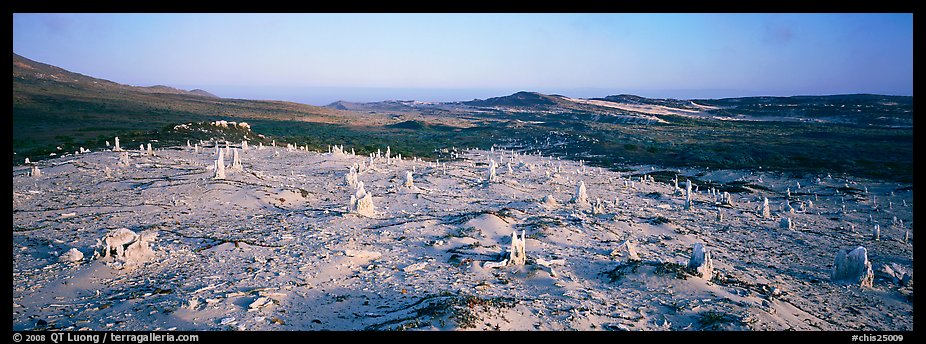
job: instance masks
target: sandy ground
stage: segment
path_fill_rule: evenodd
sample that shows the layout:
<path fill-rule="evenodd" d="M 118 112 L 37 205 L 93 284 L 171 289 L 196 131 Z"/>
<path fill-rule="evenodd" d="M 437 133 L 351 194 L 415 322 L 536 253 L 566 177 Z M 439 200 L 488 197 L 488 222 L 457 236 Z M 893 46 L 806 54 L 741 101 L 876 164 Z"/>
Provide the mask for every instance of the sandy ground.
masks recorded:
<path fill-rule="evenodd" d="M 119 153 L 105 151 L 40 161 L 41 177 L 30 177 L 28 167 L 13 167 L 13 330 L 40 328 L 79 330 L 343 330 L 439 329 L 565 330 L 913 330 L 912 292 L 879 271 L 892 263 L 912 273 L 912 185 L 822 176 L 788 179 L 775 174 L 743 171 L 681 171 L 713 182 L 746 181 L 769 189 L 733 195 L 733 206 L 721 206 L 705 189 L 693 194 L 693 209 L 685 211 L 685 195 L 674 194 L 672 185 L 627 179 L 632 172 L 619 173 L 583 166 L 578 163 L 504 151 L 464 151 L 456 161 L 439 163 L 377 158 L 373 167 L 358 174 L 376 207 L 373 218 L 346 212 L 353 189 L 344 179 L 353 164 L 369 164 L 369 157 L 252 146 L 241 153 L 243 171 L 227 170 L 226 180 L 213 180 L 214 149 L 163 147 L 150 157 L 133 150 L 128 167 L 119 164 Z M 111 230 L 122 228 L 160 234 L 152 245 L 158 257 L 136 268 L 116 269 L 108 258 L 92 258 L 98 240 Z M 876 275 L 873 288 L 833 283 L 829 276 L 837 249 L 866 246 Z M 715 274 L 710 281 L 683 271 L 695 243 L 704 243 L 713 257 Z M 509 248 L 512 231 L 526 233 L 526 265 L 489 268 Z M 590 206 L 569 203 L 580 180 L 586 184 L 590 201 L 602 200 L 603 212 L 595 215 Z M 610 253 L 627 240 L 641 257 L 638 263 Z M 815 205 L 789 214 L 780 209 L 789 187 L 793 206 L 811 200 Z M 755 211 L 763 196 L 770 199 L 772 217 L 764 220 Z M 74 247 L 86 256 L 78 262 L 59 262 L 59 256 Z M 497 182 L 486 182 L 489 158 L 499 162 Z M 778 228 L 782 216 L 793 219 L 793 231 Z M 413 171 L 414 188 L 403 187 L 406 171 Z M 880 241 L 871 239 L 875 222 L 881 227 Z M 545 195 L 553 195 L 558 204 L 541 205 Z M 639 166 L 637 173 L 661 169 L 653 166 Z"/>

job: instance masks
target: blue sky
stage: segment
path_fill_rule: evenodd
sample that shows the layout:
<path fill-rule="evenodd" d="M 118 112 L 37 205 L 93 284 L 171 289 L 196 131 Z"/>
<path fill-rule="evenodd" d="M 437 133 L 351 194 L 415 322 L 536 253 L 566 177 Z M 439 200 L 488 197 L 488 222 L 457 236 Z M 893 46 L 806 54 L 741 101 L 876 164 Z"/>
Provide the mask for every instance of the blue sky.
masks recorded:
<path fill-rule="evenodd" d="M 685 98 L 775 95 L 861 93 L 913 95 L 913 41 L 912 14 L 13 14 L 13 51 L 23 56 L 80 73 L 132 85 L 162 84 L 182 88 L 202 88 L 225 97 L 289 100 L 319 105 L 336 100 L 368 101 L 398 99 L 449 101 L 498 96 L 524 89 L 587 98 L 627 92 L 644 96 Z"/>

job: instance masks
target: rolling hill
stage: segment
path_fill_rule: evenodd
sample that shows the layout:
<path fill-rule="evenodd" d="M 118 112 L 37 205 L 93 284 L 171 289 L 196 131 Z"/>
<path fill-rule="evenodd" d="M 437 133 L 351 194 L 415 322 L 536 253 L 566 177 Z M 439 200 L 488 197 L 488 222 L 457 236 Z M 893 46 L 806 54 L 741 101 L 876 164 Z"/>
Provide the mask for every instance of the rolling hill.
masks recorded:
<path fill-rule="evenodd" d="M 386 145 L 402 155 L 446 159 L 438 153 L 452 147 L 488 148 L 495 146 L 577 160 L 617 170 L 628 164 L 657 164 L 669 167 L 708 167 L 714 169 L 775 170 L 796 173 L 830 173 L 912 181 L 912 97 L 860 95 L 776 97 L 682 100 L 619 95 L 588 99 L 528 92 L 465 102 L 432 103 L 410 100 L 367 103 L 337 102 L 321 107 L 289 102 L 218 98 L 202 90 L 185 91 L 165 86 L 137 87 L 91 77 L 13 55 L 13 162 L 20 165 L 27 156 L 33 161 L 50 155 L 76 151 L 80 147 L 99 149 L 115 136 L 120 136 L 126 148 L 150 141 L 161 147 L 180 143 L 170 129 L 178 124 L 220 120 L 247 121 L 255 132 L 274 139 L 323 150 L 330 144 L 342 144 L 364 155 Z"/>
<path fill-rule="evenodd" d="M 204 90 L 187 91 L 161 85 L 148 87 L 129 86 L 72 72 L 53 66 L 28 59 L 14 53 L 13 58 L 13 156 L 17 161 L 24 157 L 37 157 L 59 151 L 73 151 L 82 146 L 89 148 L 101 146 L 114 135 L 147 132 L 181 123 L 222 119 L 294 121 L 333 124 L 362 121 L 370 116 L 353 116 L 337 110 L 296 103 L 279 101 L 262 101 L 220 98 Z"/>

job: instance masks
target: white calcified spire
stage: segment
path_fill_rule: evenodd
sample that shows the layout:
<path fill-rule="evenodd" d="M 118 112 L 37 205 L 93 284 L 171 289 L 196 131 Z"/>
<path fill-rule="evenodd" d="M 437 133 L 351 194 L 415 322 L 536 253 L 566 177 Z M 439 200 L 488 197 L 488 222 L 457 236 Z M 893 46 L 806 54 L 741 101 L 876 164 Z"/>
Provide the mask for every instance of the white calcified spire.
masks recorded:
<path fill-rule="evenodd" d="M 233 163 L 231 167 L 234 170 L 239 170 L 239 171 L 243 169 L 239 158 L 239 154 L 237 148 L 236 148 L 234 149 L 233 150 Z"/>
<path fill-rule="evenodd" d="M 139 150 L 141 153 L 142 154 L 146 154 L 146 149 L 144 145 L 145 144 L 140 144 Z"/>
<path fill-rule="evenodd" d="M 187 140 L 186 143 L 186 148 L 192 148 L 190 140 Z"/>
<path fill-rule="evenodd" d="M 506 163 L 507 169 L 507 173 L 512 175 L 513 171 L 510 161 Z"/>
<path fill-rule="evenodd" d="M 496 162 L 494 160 L 490 160 L 490 162 L 488 172 L 488 181 L 491 182 L 496 182 L 497 180 L 496 170 L 497 166 Z"/>
<path fill-rule="evenodd" d="M 115 137 L 115 145 L 113 150 L 116 151 L 120 151 L 123 149 L 120 146 L 120 142 L 118 137 Z"/>
<path fill-rule="evenodd" d="M 29 157 L 25 158 L 25 162 L 23 163 L 28 164 L 29 164 L 31 163 L 29 158 L 27 158 Z"/>
<path fill-rule="evenodd" d="M 692 184 L 689 179 L 688 181 L 686 178 L 686 198 L 685 209 L 690 211 L 692 203 L 691 199 L 692 189 Z"/>
<path fill-rule="evenodd" d="M 153 156 L 154 155 L 151 144 L 149 142 L 147 145 L 147 153 L 145 153 L 149 156 Z"/>
<path fill-rule="evenodd" d="M 780 228 L 786 230 L 793 230 L 792 222 L 790 218 L 784 217 L 783 217 L 780 222 Z"/>
<path fill-rule="evenodd" d="M 721 196 L 721 204 L 732 206 L 733 204 L 732 198 L 730 194 L 727 192 L 723 192 L 723 193 Z"/>
<path fill-rule="evenodd" d="M 831 273 L 831 280 L 835 282 L 840 282 L 856 284 L 862 287 L 872 287 L 873 283 L 873 274 L 870 262 L 867 257 L 867 251 L 863 246 L 859 246 L 850 251 L 844 250 L 839 250 L 834 260 L 833 269 Z"/>
<path fill-rule="evenodd" d="M 369 217 L 373 217 L 375 214 L 375 208 L 373 203 L 371 194 L 367 193 L 363 197 L 357 200 L 356 213 Z"/>
<path fill-rule="evenodd" d="M 242 147 L 242 151 L 248 150 L 248 142 L 246 140 L 242 140 L 241 147 Z"/>
<path fill-rule="evenodd" d="M 548 194 L 542 199 L 541 204 L 542 205 L 549 208 L 556 207 L 558 204 L 557 200 L 550 194 Z"/>
<path fill-rule="evenodd" d="M 602 214 L 605 212 L 603 203 L 601 202 L 600 198 L 596 198 L 596 201 L 593 206 L 592 211 L 593 214 Z"/>
<path fill-rule="evenodd" d="M 712 279 L 713 267 L 711 256 L 709 250 L 700 243 L 695 243 L 693 247 L 692 254 L 688 263 L 688 268 L 697 272 L 701 278 L 708 280 Z"/>
<path fill-rule="evenodd" d="M 351 195 L 349 207 L 349 211 L 368 217 L 373 217 L 375 214 L 375 208 L 373 203 L 371 194 L 366 192 L 362 181 L 358 181 L 358 186 L 354 195 Z"/>
<path fill-rule="evenodd" d="M 359 199 L 359 198 L 363 197 L 364 194 L 366 194 L 365 187 L 364 189 L 364 184 L 362 181 L 358 181 L 357 184 L 357 188 L 355 192 L 355 197 Z"/>
<path fill-rule="evenodd" d="M 215 170 L 215 174 L 213 179 L 225 179 L 224 151 L 220 150 L 219 149 L 219 154 L 218 158 L 214 163 Z"/>
<path fill-rule="evenodd" d="M 127 151 L 122 151 L 120 154 L 120 163 L 125 166 L 131 165 L 130 164 L 129 155 Z"/>
<path fill-rule="evenodd" d="M 32 165 L 30 175 L 33 177 L 40 177 L 42 174 L 40 170 L 37 165 Z"/>
<path fill-rule="evenodd" d="M 516 231 L 513 231 L 512 236 L 511 247 L 509 252 L 509 256 L 508 265 L 524 265 L 526 262 L 525 231 L 522 230 L 522 233 L 519 239 Z"/>
<path fill-rule="evenodd" d="M 352 166 L 349 171 L 345 177 L 346 183 L 347 181 L 348 186 L 352 187 L 356 187 L 358 183 L 358 177 L 357 168 L 356 168 Z"/>
<path fill-rule="evenodd" d="M 760 215 L 764 218 L 768 218 L 772 215 L 770 215 L 769 203 L 767 197 L 764 197 L 764 199 L 760 209 Z"/>
<path fill-rule="evenodd" d="M 406 174 L 406 176 L 404 186 L 410 188 L 414 187 L 413 180 L 413 175 L 411 171 L 407 171 Z"/>
<path fill-rule="evenodd" d="M 880 239 L 880 228 L 879 224 L 875 224 L 874 226 L 873 233 L 873 238 L 875 241 L 879 241 Z"/>
<path fill-rule="evenodd" d="M 640 258 L 636 251 L 633 244 L 629 240 L 625 240 L 615 249 L 611 251 L 610 255 L 613 257 L 615 256 L 624 257 L 630 261 L 639 261 Z"/>
<path fill-rule="evenodd" d="M 584 181 L 579 181 L 579 183 L 577 184 L 574 196 L 570 202 L 580 205 L 589 206 L 588 198 Z"/>

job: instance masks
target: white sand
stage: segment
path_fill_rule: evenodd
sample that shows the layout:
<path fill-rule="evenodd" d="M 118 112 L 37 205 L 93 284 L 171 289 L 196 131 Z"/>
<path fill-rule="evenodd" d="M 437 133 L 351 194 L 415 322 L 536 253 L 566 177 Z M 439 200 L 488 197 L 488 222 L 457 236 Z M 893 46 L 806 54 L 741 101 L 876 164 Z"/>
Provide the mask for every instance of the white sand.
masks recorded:
<path fill-rule="evenodd" d="M 127 330 L 306 330 L 417 329 L 625 330 L 913 330 L 911 291 L 877 275 L 872 289 L 830 283 L 830 269 L 838 249 L 865 245 L 874 270 L 893 262 L 912 272 L 912 245 L 902 242 L 906 230 L 912 232 L 912 191 L 899 184 L 850 179 L 851 188 L 868 188 L 870 195 L 836 195 L 832 187 L 844 187 L 843 179 L 807 176 L 797 192 L 792 181 L 771 173 L 755 174 L 739 171 L 715 171 L 698 178 L 719 181 L 746 180 L 774 191 L 733 194 L 734 206 L 724 209 L 724 222 L 717 222 L 714 198 L 703 188 L 693 197 L 693 210 L 684 210 L 684 196 L 672 196 L 672 185 L 635 181 L 636 189 L 624 188 L 622 178 L 630 174 L 587 168 L 583 174 L 577 162 L 562 161 L 563 171 L 548 179 L 544 170 L 561 162 L 535 156 L 514 156 L 513 173 L 498 173 L 498 182 L 485 183 L 487 160 L 509 161 L 512 152 L 467 151 L 463 160 L 447 163 L 446 173 L 423 162 L 376 160 L 376 169 L 358 175 L 376 206 L 375 218 L 345 212 L 353 190 L 343 179 L 351 164 L 370 161 L 367 156 L 333 155 L 268 147 L 240 151 L 243 171 L 226 170 L 226 180 L 212 179 L 213 149 L 165 149 L 150 157 L 131 152 L 131 165 L 121 166 L 117 152 L 96 152 L 41 161 L 42 178 L 29 177 L 29 167 L 13 167 L 13 330 L 31 329 L 39 319 L 58 329 Z M 134 269 L 118 270 L 90 258 L 96 239 L 119 227 L 159 233 L 151 245 L 157 258 Z M 696 241 L 710 249 L 715 275 L 714 281 L 659 272 L 663 263 L 686 264 Z M 512 230 L 526 231 L 527 265 L 485 269 L 482 263 L 497 260 L 510 245 Z M 579 180 L 586 182 L 588 198 L 605 200 L 604 215 L 564 202 L 551 207 L 539 204 L 546 194 L 560 200 L 570 200 Z M 784 190 L 792 187 L 792 204 L 813 199 L 814 207 L 788 215 L 796 230 L 779 231 Z M 621 274 L 608 274 L 627 259 L 609 254 L 628 239 L 643 262 Z M 59 255 L 75 247 L 86 255 L 79 263 L 60 262 Z M 772 217 L 760 220 L 755 210 L 763 196 L 770 198 Z M 881 224 L 881 241 L 872 241 L 868 214 Z M 414 169 L 414 189 L 403 187 L 405 172 Z M 890 226 L 893 216 L 904 221 L 906 228 Z M 871 195 L 877 195 L 880 212 L 872 211 Z M 670 223 L 650 224 L 657 215 L 669 219 Z M 536 164 L 533 173 L 519 164 Z"/>

